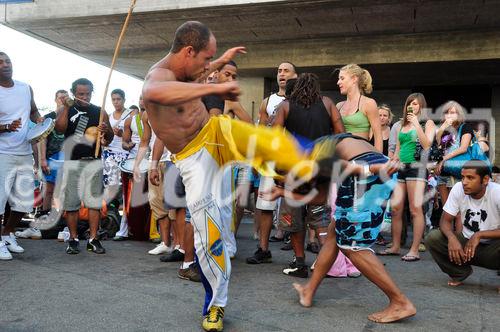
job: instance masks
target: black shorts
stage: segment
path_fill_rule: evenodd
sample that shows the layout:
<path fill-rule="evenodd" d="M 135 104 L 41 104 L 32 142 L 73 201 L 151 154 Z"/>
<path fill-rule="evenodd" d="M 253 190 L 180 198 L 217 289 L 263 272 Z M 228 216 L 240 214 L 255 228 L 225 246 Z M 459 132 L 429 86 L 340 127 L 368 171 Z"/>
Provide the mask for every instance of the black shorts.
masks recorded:
<path fill-rule="evenodd" d="M 403 167 L 399 170 L 397 175 L 397 179 L 399 183 L 405 183 L 408 181 L 423 181 L 427 182 L 428 173 L 426 168 L 422 166 L 418 166 L 413 164 L 407 163 L 409 164 L 403 164 Z"/>

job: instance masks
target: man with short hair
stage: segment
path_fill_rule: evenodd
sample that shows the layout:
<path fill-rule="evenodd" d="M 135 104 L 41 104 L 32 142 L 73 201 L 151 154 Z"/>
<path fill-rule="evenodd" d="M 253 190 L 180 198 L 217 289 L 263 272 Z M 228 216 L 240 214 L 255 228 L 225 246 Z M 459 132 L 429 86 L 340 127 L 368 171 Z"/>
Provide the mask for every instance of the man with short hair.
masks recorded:
<path fill-rule="evenodd" d="M 11 252 L 18 253 L 24 252 L 23 248 L 19 246 L 13 233 L 24 214 L 33 211 L 34 195 L 34 181 L 32 148 L 26 137 L 28 133 L 29 121 L 38 122 L 42 120 L 35 103 L 32 88 L 28 84 L 12 79 L 13 70 L 11 61 L 6 53 L 0 51 L 0 220 L 2 220 L 7 202 L 9 203 L 11 211 L 1 230 L 0 251 L 0 260 L 12 260 Z"/>
<path fill-rule="evenodd" d="M 256 203 L 256 208 L 259 212 L 260 218 L 258 227 L 259 233 L 259 246 L 254 255 L 246 259 L 247 264 L 253 264 L 270 263 L 272 260 L 272 255 L 269 249 L 269 239 L 273 223 L 273 217 L 278 208 L 278 200 L 272 201 L 268 201 L 258 196 Z M 290 79 L 297 79 L 297 73 L 296 66 L 290 62 L 283 62 L 278 66 L 276 78 L 279 87 L 279 91 L 270 95 L 262 101 L 259 112 L 259 124 L 271 126 L 279 104 L 285 100 L 286 82 Z M 268 190 L 267 186 L 273 183 L 273 179 L 256 176 L 259 183 L 259 187 L 258 191 L 261 192 Z M 273 237 L 273 241 L 278 241 L 283 240 L 283 232 L 281 237 Z"/>
<path fill-rule="evenodd" d="M 250 123 L 253 122 L 250 116 L 238 101 L 224 100 L 219 96 L 215 95 L 211 95 L 202 97 L 202 100 L 210 115 L 215 115 L 228 114 L 231 110 L 239 120 Z M 214 77 L 211 83 L 217 84 L 218 83 L 223 83 L 237 81 L 238 77 L 238 72 L 237 64 L 231 60 L 219 70 L 214 71 Z"/>
<path fill-rule="evenodd" d="M 244 46 L 230 49 L 215 61 L 210 62 L 216 52 L 216 39 L 210 30 L 200 22 L 188 21 L 178 28 L 169 54 L 152 67 L 147 75 L 143 89 L 143 96 L 153 130 L 173 154 L 172 159 L 179 170 L 186 189 L 186 199 L 195 233 L 195 248 L 206 292 L 203 326 L 206 331 L 223 331 L 224 308 L 227 302 L 227 294 L 231 268 L 227 246 L 229 239 L 232 210 L 231 175 L 226 166 L 231 160 L 246 161 L 266 175 L 274 175 L 266 161 L 276 160 L 276 167 L 285 171 L 295 170 L 294 174 L 306 178 L 310 177 L 313 169 L 311 162 L 290 136 L 277 129 L 261 128 L 226 117 L 210 117 L 201 100 L 203 96 L 215 94 L 226 100 L 236 100 L 241 90 L 236 82 L 213 84 L 192 83 L 204 81 L 204 76 L 228 63 L 237 53 L 246 53 Z M 256 157 L 248 157 L 254 152 Z"/>
<path fill-rule="evenodd" d="M 63 147 L 65 158 L 62 181 L 63 209 L 66 213 L 66 219 L 70 233 L 70 237 L 66 251 L 67 254 L 79 254 L 79 243 L 77 231 L 77 225 L 80 207 L 82 203 L 88 210 L 90 234 L 87 244 L 87 250 L 99 254 L 104 254 L 105 250 L 97 238 L 102 202 L 103 177 L 101 155 L 101 148 L 95 158 L 96 142 L 100 131 L 102 147 L 108 145 L 113 139 L 114 135 L 106 112 L 102 112 L 104 122 L 100 123 L 100 108 L 90 103 L 93 91 L 93 83 L 87 79 L 81 78 L 73 82 L 71 91 L 75 98 L 73 107 L 68 106 L 68 97 L 64 96 L 62 102 L 61 110 L 58 114 L 55 124 L 55 130 L 65 134 L 65 142 Z"/>
<path fill-rule="evenodd" d="M 425 241 L 426 246 L 441 270 L 450 276 L 448 286 L 460 286 L 464 280 L 472 274 L 472 266 L 478 266 L 489 269 L 496 270 L 500 269 L 500 184 L 490 181 L 491 177 L 490 169 L 483 161 L 471 160 L 462 167 L 462 180 L 454 185 L 444 206 L 440 224 L 440 229 L 431 231 Z M 453 221 L 459 213 L 463 224 L 462 232 L 458 234 L 453 232 Z"/>

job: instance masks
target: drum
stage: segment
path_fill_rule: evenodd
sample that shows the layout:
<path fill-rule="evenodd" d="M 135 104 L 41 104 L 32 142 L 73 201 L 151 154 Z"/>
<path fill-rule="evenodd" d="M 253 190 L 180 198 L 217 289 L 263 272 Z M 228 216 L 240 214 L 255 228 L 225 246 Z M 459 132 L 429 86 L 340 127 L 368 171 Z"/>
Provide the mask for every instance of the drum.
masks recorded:
<path fill-rule="evenodd" d="M 131 158 L 123 161 L 119 164 L 119 167 L 123 172 L 133 174 L 133 170 L 136 158 Z M 139 165 L 140 174 L 141 173 L 147 173 L 149 166 L 150 162 L 146 159 L 143 159 Z"/>
<path fill-rule="evenodd" d="M 53 120 L 49 118 L 47 118 L 42 122 L 37 124 L 32 128 L 28 131 L 26 139 L 31 143 L 37 143 L 42 140 L 46 138 L 52 131 L 54 128 L 55 124 Z"/>

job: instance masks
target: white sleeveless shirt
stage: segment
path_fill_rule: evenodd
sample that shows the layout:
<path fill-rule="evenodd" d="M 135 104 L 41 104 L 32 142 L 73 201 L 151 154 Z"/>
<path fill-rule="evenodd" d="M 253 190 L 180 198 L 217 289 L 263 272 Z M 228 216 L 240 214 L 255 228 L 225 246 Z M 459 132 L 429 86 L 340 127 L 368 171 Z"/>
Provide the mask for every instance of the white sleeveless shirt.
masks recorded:
<path fill-rule="evenodd" d="M 266 110 L 267 113 L 269 117 L 273 116 L 274 115 L 278 105 L 284 100 L 285 100 L 285 97 L 284 96 L 280 96 L 276 93 L 275 93 L 271 95 L 270 95 L 268 99 Z"/>
<path fill-rule="evenodd" d="M 128 109 L 124 109 L 124 110 L 120 118 L 121 119 L 116 120 L 114 117 L 113 112 L 109 117 L 109 121 L 112 128 L 117 128 L 122 130 L 123 132 L 124 127 L 124 123 L 126 119 L 130 114 L 130 112 Z M 117 152 L 126 152 L 122 147 L 122 138 L 116 135 L 114 135 L 112 142 L 105 149 L 113 151 Z"/>
<path fill-rule="evenodd" d="M 0 124 L 4 125 L 12 123 L 14 120 L 21 119 L 21 127 L 15 132 L 4 132 L 0 133 L 0 153 L 12 155 L 28 155 L 32 154 L 32 149 L 30 144 L 26 138 L 29 128 L 31 108 L 31 94 L 29 84 L 14 80 L 14 86 L 9 88 L 0 87 Z"/>

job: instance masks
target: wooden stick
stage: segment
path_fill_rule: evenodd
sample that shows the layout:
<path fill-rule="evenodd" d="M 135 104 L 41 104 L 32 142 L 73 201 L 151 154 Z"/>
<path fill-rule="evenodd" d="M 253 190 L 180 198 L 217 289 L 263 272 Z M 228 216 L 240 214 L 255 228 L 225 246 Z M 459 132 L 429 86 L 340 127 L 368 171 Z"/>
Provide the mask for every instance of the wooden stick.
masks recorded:
<path fill-rule="evenodd" d="M 121 44 L 127 28 L 131 15 L 136 4 L 136 0 L 131 0 L 131 4 L 126 18 L 116 45 L 109 73 L 108 78 L 104 92 L 102 104 L 100 112 L 99 125 L 101 125 L 103 121 L 108 90 L 113 70 L 114 70 L 116 60 L 118 56 L 120 49 Z M 97 141 L 96 140 L 95 158 L 97 158 L 99 154 L 101 138 L 101 134 L 99 131 Z"/>

